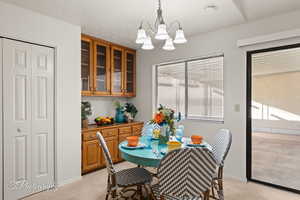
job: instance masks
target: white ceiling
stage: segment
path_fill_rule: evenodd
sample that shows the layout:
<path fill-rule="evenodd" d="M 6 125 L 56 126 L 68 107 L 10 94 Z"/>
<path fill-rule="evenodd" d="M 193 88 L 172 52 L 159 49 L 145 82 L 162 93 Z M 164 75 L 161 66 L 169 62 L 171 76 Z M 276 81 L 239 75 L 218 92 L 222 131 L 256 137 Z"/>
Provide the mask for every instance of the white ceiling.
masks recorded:
<path fill-rule="evenodd" d="M 157 0 L 65 0 L 0 0 L 39 12 L 46 15 L 61 19 L 70 23 L 80 25 L 83 33 L 87 33 L 110 41 L 115 42 L 135 48 L 139 47 L 134 43 L 137 29 L 141 19 L 144 19 L 153 22 L 155 18 L 157 6 Z M 203 32 L 214 30 L 236 24 L 244 23 L 244 22 L 292 11 L 300 8 L 300 0 L 187 0 L 162 0 L 163 13 L 166 23 L 176 20 L 181 22 L 187 36 L 191 36 Z M 204 6 L 214 3 L 219 8 L 213 12 L 208 12 L 204 10 Z"/>

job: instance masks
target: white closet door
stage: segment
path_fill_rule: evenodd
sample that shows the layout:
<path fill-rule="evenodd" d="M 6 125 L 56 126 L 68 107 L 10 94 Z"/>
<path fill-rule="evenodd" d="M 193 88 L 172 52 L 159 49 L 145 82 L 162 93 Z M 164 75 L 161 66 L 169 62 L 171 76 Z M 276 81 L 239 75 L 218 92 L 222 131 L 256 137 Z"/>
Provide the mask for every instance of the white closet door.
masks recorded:
<path fill-rule="evenodd" d="M 0 170 L 1 168 L 0 175 L 0 200 L 4 200 L 2 199 L 3 189 L 3 176 L 2 169 L 3 164 L 2 151 L 3 139 L 2 130 L 2 121 L 3 123 L 2 116 L 2 98 L 2 86 L 1 86 L 0 87 L 0 143 L 1 141 L 0 148 Z M 0 38 L 0 80 L 1 84 L 2 85 L 2 53 L 2 38 Z"/>
<path fill-rule="evenodd" d="M 3 101 L 4 109 L 4 180 L 5 178 L 4 189 L 5 199 L 14 200 L 49 188 L 53 186 L 54 180 L 54 139 L 53 114 L 54 82 L 53 78 L 54 58 L 54 50 L 50 48 L 4 39 L 3 52 L 3 71 L 5 76 L 3 76 L 4 92 L 3 90 L 4 97 Z"/>
<path fill-rule="evenodd" d="M 3 100 L 4 122 L 4 175 L 4 199 L 12 200 L 22 197 L 31 193 L 26 187 L 32 185 L 31 176 L 32 161 L 31 152 L 31 71 L 31 45 L 14 41 L 4 39 L 3 42 Z"/>
<path fill-rule="evenodd" d="M 32 182 L 40 186 L 36 188 L 37 192 L 43 190 L 53 187 L 54 183 L 54 139 L 53 114 L 54 82 L 53 78 L 54 76 L 54 50 L 50 48 L 37 46 L 33 46 L 32 51 L 32 150 L 33 148 L 32 157 L 33 163 L 32 170 Z"/>

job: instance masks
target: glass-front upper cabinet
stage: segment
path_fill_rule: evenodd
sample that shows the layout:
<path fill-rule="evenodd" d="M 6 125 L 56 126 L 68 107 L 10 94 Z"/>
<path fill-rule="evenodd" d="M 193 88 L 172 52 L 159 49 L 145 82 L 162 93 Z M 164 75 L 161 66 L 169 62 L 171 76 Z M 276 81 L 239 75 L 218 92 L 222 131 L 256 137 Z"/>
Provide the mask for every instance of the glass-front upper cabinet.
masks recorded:
<path fill-rule="evenodd" d="M 135 51 L 129 50 L 125 50 L 125 68 L 124 73 L 125 77 L 124 84 L 124 88 L 125 96 L 131 97 L 135 96 L 135 86 L 136 88 L 135 81 L 135 68 L 136 64 L 134 63 L 136 62 L 135 55 L 136 57 Z"/>
<path fill-rule="evenodd" d="M 115 96 L 123 96 L 124 94 L 124 53 L 123 49 L 116 46 L 112 46 L 111 49 L 111 73 L 111 94 Z"/>
<path fill-rule="evenodd" d="M 109 95 L 110 93 L 110 49 L 109 44 L 103 43 L 105 42 L 95 41 L 94 46 L 94 64 L 95 62 L 94 69 L 94 95 Z"/>
<path fill-rule="evenodd" d="M 92 70 L 93 66 L 92 53 L 93 49 L 92 48 L 92 40 L 89 38 L 82 36 L 81 43 L 81 90 L 82 95 L 87 96 L 91 95 L 92 93 L 93 88 L 92 87 Z"/>

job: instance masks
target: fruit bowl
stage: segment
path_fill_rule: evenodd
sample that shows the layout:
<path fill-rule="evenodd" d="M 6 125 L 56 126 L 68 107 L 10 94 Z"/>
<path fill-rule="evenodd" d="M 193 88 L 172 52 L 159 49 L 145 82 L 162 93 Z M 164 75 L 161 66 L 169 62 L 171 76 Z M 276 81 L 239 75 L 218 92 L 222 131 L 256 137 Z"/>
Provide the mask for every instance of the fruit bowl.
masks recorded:
<path fill-rule="evenodd" d="M 97 125 L 98 126 L 109 125 L 114 124 L 114 118 L 112 117 L 97 117 L 96 119 L 95 117 L 95 121 Z"/>

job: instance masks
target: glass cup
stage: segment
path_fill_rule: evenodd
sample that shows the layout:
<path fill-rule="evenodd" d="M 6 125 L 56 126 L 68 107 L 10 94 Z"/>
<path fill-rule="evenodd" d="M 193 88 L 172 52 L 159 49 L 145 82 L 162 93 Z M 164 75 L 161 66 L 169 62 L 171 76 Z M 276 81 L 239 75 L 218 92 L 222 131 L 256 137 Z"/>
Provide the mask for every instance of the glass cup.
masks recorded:
<path fill-rule="evenodd" d="M 157 140 L 153 140 L 151 143 L 152 149 L 152 151 L 157 157 L 159 153 L 159 141 Z"/>
<path fill-rule="evenodd" d="M 146 147 L 147 149 L 151 149 L 152 136 L 148 135 L 145 136 Z"/>

